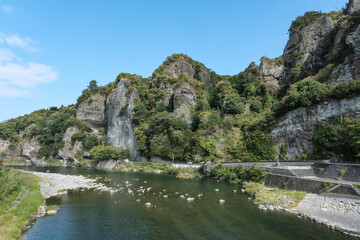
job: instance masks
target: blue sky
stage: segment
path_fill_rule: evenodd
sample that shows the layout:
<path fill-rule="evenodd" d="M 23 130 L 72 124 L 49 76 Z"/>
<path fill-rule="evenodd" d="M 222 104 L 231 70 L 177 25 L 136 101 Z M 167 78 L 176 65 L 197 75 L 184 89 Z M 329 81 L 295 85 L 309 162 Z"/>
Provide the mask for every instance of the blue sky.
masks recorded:
<path fill-rule="evenodd" d="M 348 0 L 261 0 L 256 1 L 234 0 L 133 0 L 129 1 L 115 0 L 100 1 L 60 0 L 0 0 L 0 121 L 30 113 L 37 109 L 76 103 L 77 98 L 92 79 L 97 80 L 101 86 L 114 80 L 120 72 L 134 73 L 147 77 L 172 53 L 184 53 L 201 62 L 219 74 L 235 75 L 248 66 L 251 61 L 259 62 L 261 56 L 274 57 L 280 56 L 288 39 L 287 31 L 293 19 L 307 11 L 316 10 L 326 12 L 341 9 Z"/>

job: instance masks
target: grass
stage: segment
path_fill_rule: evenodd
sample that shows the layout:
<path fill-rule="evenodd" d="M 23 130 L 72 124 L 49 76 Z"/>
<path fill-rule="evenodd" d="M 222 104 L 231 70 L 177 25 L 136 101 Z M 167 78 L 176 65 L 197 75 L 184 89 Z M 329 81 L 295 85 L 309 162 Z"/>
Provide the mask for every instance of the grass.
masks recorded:
<path fill-rule="evenodd" d="M 46 162 L 46 166 L 63 166 L 63 164 L 60 160 L 56 160 L 51 159 L 44 161 Z"/>
<path fill-rule="evenodd" d="M 22 229 L 24 228 L 31 217 L 36 213 L 38 208 L 43 202 L 43 197 L 40 192 L 40 186 L 38 182 L 40 178 L 31 174 L 23 173 L 16 170 L 11 169 L 10 171 L 16 172 L 19 176 L 20 179 L 19 186 L 16 191 L 5 197 L 1 202 L 2 210 L 9 206 L 9 202 L 11 206 L 13 202 L 22 192 L 22 187 L 25 186 L 28 191 L 27 193 L 19 203 L 16 207 L 0 217 L 0 240 L 6 240 L 19 239 L 22 233 Z"/>
<path fill-rule="evenodd" d="M 353 184 L 354 188 L 355 186 L 360 192 L 360 183 L 358 184 Z"/>
<path fill-rule="evenodd" d="M 56 205 L 50 205 L 46 207 L 46 211 L 53 210 L 57 210 L 60 208 Z"/>
<path fill-rule="evenodd" d="M 278 205 L 284 207 L 290 208 L 298 206 L 299 204 L 305 196 L 307 192 L 290 191 L 274 188 L 275 189 L 270 189 L 261 184 L 252 182 L 247 182 L 244 186 L 247 194 L 254 198 L 255 198 L 254 203 L 258 205 Z"/>
<path fill-rule="evenodd" d="M 340 185 L 340 183 L 328 182 L 324 182 L 324 190 L 323 188 L 322 192 L 326 192 L 332 188 L 333 188 L 338 185 Z"/>
<path fill-rule="evenodd" d="M 32 165 L 32 164 L 25 161 L 26 160 L 14 159 L 1 159 L 2 162 L 6 165 L 11 165 L 15 166 L 16 165 Z"/>
<path fill-rule="evenodd" d="M 160 173 L 164 173 L 174 175 L 178 178 L 180 178 L 184 179 L 200 177 L 199 169 L 190 167 L 181 168 L 177 168 L 171 165 L 166 163 L 162 164 L 158 163 L 140 162 L 133 162 L 131 163 L 127 163 L 129 164 L 119 166 L 116 170 L 128 172 L 135 172 L 139 171 L 141 172 Z"/>

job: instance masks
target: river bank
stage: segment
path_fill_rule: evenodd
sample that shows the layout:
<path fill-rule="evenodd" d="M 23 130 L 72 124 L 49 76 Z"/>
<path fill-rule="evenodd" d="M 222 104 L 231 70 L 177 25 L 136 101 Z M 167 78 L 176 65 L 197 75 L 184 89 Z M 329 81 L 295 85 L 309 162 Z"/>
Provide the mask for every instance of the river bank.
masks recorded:
<path fill-rule="evenodd" d="M 326 226 L 333 230 L 339 231 L 345 234 L 360 238 L 360 199 L 337 195 L 323 194 L 307 194 L 304 192 L 281 190 L 274 188 L 267 188 L 261 184 L 251 183 L 245 183 L 245 192 L 251 196 L 255 204 L 257 204 L 259 209 L 266 211 L 284 211 L 288 213 L 297 215 L 298 217 L 305 218 Z"/>
<path fill-rule="evenodd" d="M 40 192 L 40 186 L 39 184 L 40 178 L 32 174 L 22 172 L 12 169 L 3 169 L 0 173 L 0 182 L 1 186 L 0 193 L 0 239 L 5 240 L 19 239 L 24 231 L 39 216 L 38 213 L 39 208 L 43 203 L 43 197 Z"/>
<path fill-rule="evenodd" d="M 307 194 L 302 192 L 282 190 L 271 188 L 267 188 L 263 185 L 257 184 L 261 188 L 252 192 L 246 186 L 247 193 L 251 195 L 255 203 L 263 210 L 280 210 L 302 217 L 309 219 L 327 226 L 331 229 L 335 229 L 339 231 L 350 235 L 360 237 L 360 231 L 355 227 L 360 225 L 359 218 L 360 214 L 359 210 L 360 202 L 355 200 L 345 204 L 342 198 L 329 201 L 329 196 L 326 202 L 323 196 L 312 194 Z M 103 184 L 97 183 L 97 179 L 92 179 L 80 176 L 65 175 L 54 173 L 28 172 L 42 178 L 42 181 L 40 181 L 41 191 L 45 198 L 62 194 L 68 190 L 81 189 L 97 189 L 103 191 L 115 192 L 119 190 L 107 187 Z M 171 171 L 175 171 L 184 172 L 183 168 L 176 168 L 168 164 L 133 163 L 124 165 L 114 169 L 115 171 L 130 172 L 146 172 L 162 174 L 168 174 L 177 175 Z M 201 176 L 198 169 L 191 168 L 191 173 L 197 174 L 196 177 Z M 347 209 L 353 206 L 351 214 L 340 209 Z M 343 208 L 335 207 L 340 205 L 345 207 Z"/>
<path fill-rule="evenodd" d="M 116 190 L 105 185 L 101 183 L 97 183 L 97 179 L 92 179 L 81 176 L 66 175 L 55 173 L 32 172 L 28 171 L 22 171 L 27 173 L 32 174 L 41 178 L 40 185 L 40 190 L 45 199 L 56 196 L 64 194 L 69 190 L 84 189 L 95 189 L 101 191 L 116 191 Z"/>

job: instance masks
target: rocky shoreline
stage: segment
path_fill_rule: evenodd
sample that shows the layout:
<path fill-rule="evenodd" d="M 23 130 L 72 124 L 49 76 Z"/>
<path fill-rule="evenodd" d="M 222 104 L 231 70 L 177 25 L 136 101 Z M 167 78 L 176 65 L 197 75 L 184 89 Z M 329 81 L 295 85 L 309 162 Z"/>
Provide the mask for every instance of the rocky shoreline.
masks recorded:
<path fill-rule="evenodd" d="M 288 208 L 283 206 L 273 205 L 259 205 L 258 208 L 265 211 L 269 210 L 272 211 L 276 210 L 294 214 L 301 218 L 303 217 L 326 226 L 333 230 L 339 231 L 347 235 L 360 238 L 360 198 L 349 198 L 332 195 L 307 194 L 298 206 L 294 208 Z"/>
<path fill-rule="evenodd" d="M 39 183 L 41 188 L 41 192 L 45 199 L 56 196 L 64 194 L 69 190 L 84 189 L 96 189 L 102 191 L 112 191 L 114 190 L 101 183 L 96 183 L 97 179 L 92 179 L 81 176 L 66 175 L 54 173 L 47 173 L 39 172 L 23 171 L 37 176 L 43 179 Z"/>

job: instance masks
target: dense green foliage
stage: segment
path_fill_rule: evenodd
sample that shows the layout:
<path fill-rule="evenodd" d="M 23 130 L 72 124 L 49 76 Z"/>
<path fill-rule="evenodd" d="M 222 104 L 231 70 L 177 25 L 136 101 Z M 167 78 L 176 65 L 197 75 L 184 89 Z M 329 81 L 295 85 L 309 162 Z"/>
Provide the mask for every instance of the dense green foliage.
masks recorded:
<path fill-rule="evenodd" d="M 57 155 L 59 149 L 63 147 L 63 139 L 66 129 L 71 126 L 76 126 L 81 132 L 89 132 L 91 129 L 89 124 L 83 121 L 78 120 L 75 116 L 75 110 L 74 106 L 69 106 L 67 107 L 59 107 L 61 108 L 52 107 L 49 109 L 42 109 L 27 115 L 1 123 L 0 124 L 0 137 L 3 139 L 9 140 L 13 146 L 20 143 L 21 138 L 36 139 L 40 146 L 38 153 L 38 158 L 47 157 L 53 157 Z M 100 140 L 87 134 L 83 144 L 87 150 L 94 146 L 100 144 Z M 84 135 L 86 133 L 80 133 Z"/>
<path fill-rule="evenodd" d="M 256 164 L 254 164 L 250 167 L 244 167 L 240 165 L 235 167 L 231 167 L 225 166 L 221 164 L 217 164 L 217 165 L 211 168 L 210 171 L 211 175 L 216 178 L 222 181 L 224 181 L 236 183 L 242 183 L 243 181 L 247 181 L 260 182 L 264 181 L 266 177 L 266 173 L 264 169 L 263 168 L 259 168 Z"/>
<path fill-rule="evenodd" d="M 90 151 L 90 158 L 94 160 L 107 160 L 114 159 L 112 160 L 125 159 L 130 159 L 131 157 L 131 153 L 129 148 L 121 150 L 121 149 L 112 146 L 108 146 L 100 145 L 98 146 L 97 146 Z"/>
<path fill-rule="evenodd" d="M 309 107 L 313 105 L 324 101 L 329 98 L 336 99 L 350 98 L 356 96 L 360 95 L 360 80 L 352 80 L 348 82 L 343 82 L 339 83 L 335 88 L 327 84 L 315 81 L 309 80 L 304 80 L 298 82 L 290 87 L 287 94 L 283 99 L 281 105 L 278 105 L 277 111 L 278 115 L 300 107 Z"/>
<path fill-rule="evenodd" d="M 335 154 L 340 158 L 343 156 L 343 160 L 348 161 L 360 161 L 360 120 L 354 121 L 341 117 L 336 119 L 325 125 L 321 123 L 318 124 L 314 132 L 314 154 L 316 158 L 321 159 L 327 159 L 331 157 Z"/>
<path fill-rule="evenodd" d="M 99 138 L 88 133 L 80 132 L 72 135 L 71 140 L 73 145 L 74 145 L 76 141 L 82 142 L 83 147 L 87 150 L 89 150 L 96 146 L 101 144 L 102 143 L 102 139 Z"/>
<path fill-rule="evenodd" d="M 98 87 L 96 81 L 92 80 L 79 98 L 77 104 L 88 103 L 97 100 L 92 96 L 99 94 L 107 97 L 122 79 L 126 79 L 127 97 L 136 91 L 138 95 L 134 102 L 135 106 L 131 119 L 136 126 L 135 135 L 139 152 L 146 158 L 159 157 L 166 160 L 184 161 L 196 161 L 202 158 L 212 158 L 218 161 L 253 161 L 274 160 L 278 150 L 271 141 L 270 134 L 277 119 L 283 114 L 300 107 L 308 107 L 329 99 L 340 99 L 358 96 L 360 92 L 360 81 L 354 80 L 334 86 L 327 84 L 330 74 L 336 65 L 336 57 L 315 76 L 302 80 L 304 76 L 304 66 L 300 63 L 290 69 L 291 76 L 286 80 L 295 84 L 279 86 L 267 83 L 260 76 L 260 67 L 252 62 L 246 70 L 234 76 L 220 76 L 203 65 L 183 54 L 173 54 L 149 78 L 127 73 L 120 73 L 115 81 L 103 87 Z M 65 131 L 69 126 L 76 126 L 80 130 L 71 137 L 72 146 L 77 142 L 82 142 L 82 149 L 77 152 L 75 158 L 82 159 L 85 150 L 91 151 L 90 157 L 95 160 L 122 159 L 130 157 L 130 151 L 104 146 L 104 140 L 93 135 L 90 125 L 75 118 L 75 106 L 58 108 L 52 107 L 47 110 L 40 110 L 28 115 L 0 123 L 0 138 L 9 140 L 13 147 L 27 137 L 37 139 L 41 146 L 37 157 L 53 158 L 64 145 L 63 139 Z M 351 135 L 351 131 L 356 132 L 356 127 L 346 131 L 347 135 L 335 127 L 327 126 L 319 126 L 315 136 L 318 157 L 328 155 L 335 142 L 342 142 L 346 137 L 352 159 L 357 155 L 356 135 Z M 298 30 L 325 14 L 317 12 L 311 12 L 293 22 L 292 31 Z M 184 99 L 175 94 L 179 87 L 191 97 L 196 98 L 196 106 L 189 107 Z M 278 66 L 286 64 L 282 58 L 270 59 L 263 57 L 262 61 L 269 61 Z M 280 158 L 286 160 L 287 149 L 284 144 L 279 150 Z M 120 115 L 125 114 L 130 106 L 126 104 L 120 111 Z M 189 117 L 179 117 L 179 110 L 185 110 Z M 328 15 L 336 19 L 341 15 L 333 12 Z M 170 76 L 170 72 L 178 73 L 176 78 Z M 181 73 L 180 68 L 186 68 L 185 73 Z M 298 58 L 302 53 L 297 52 Z M 104 134 L 106 129 L 101 130 Z"/>

